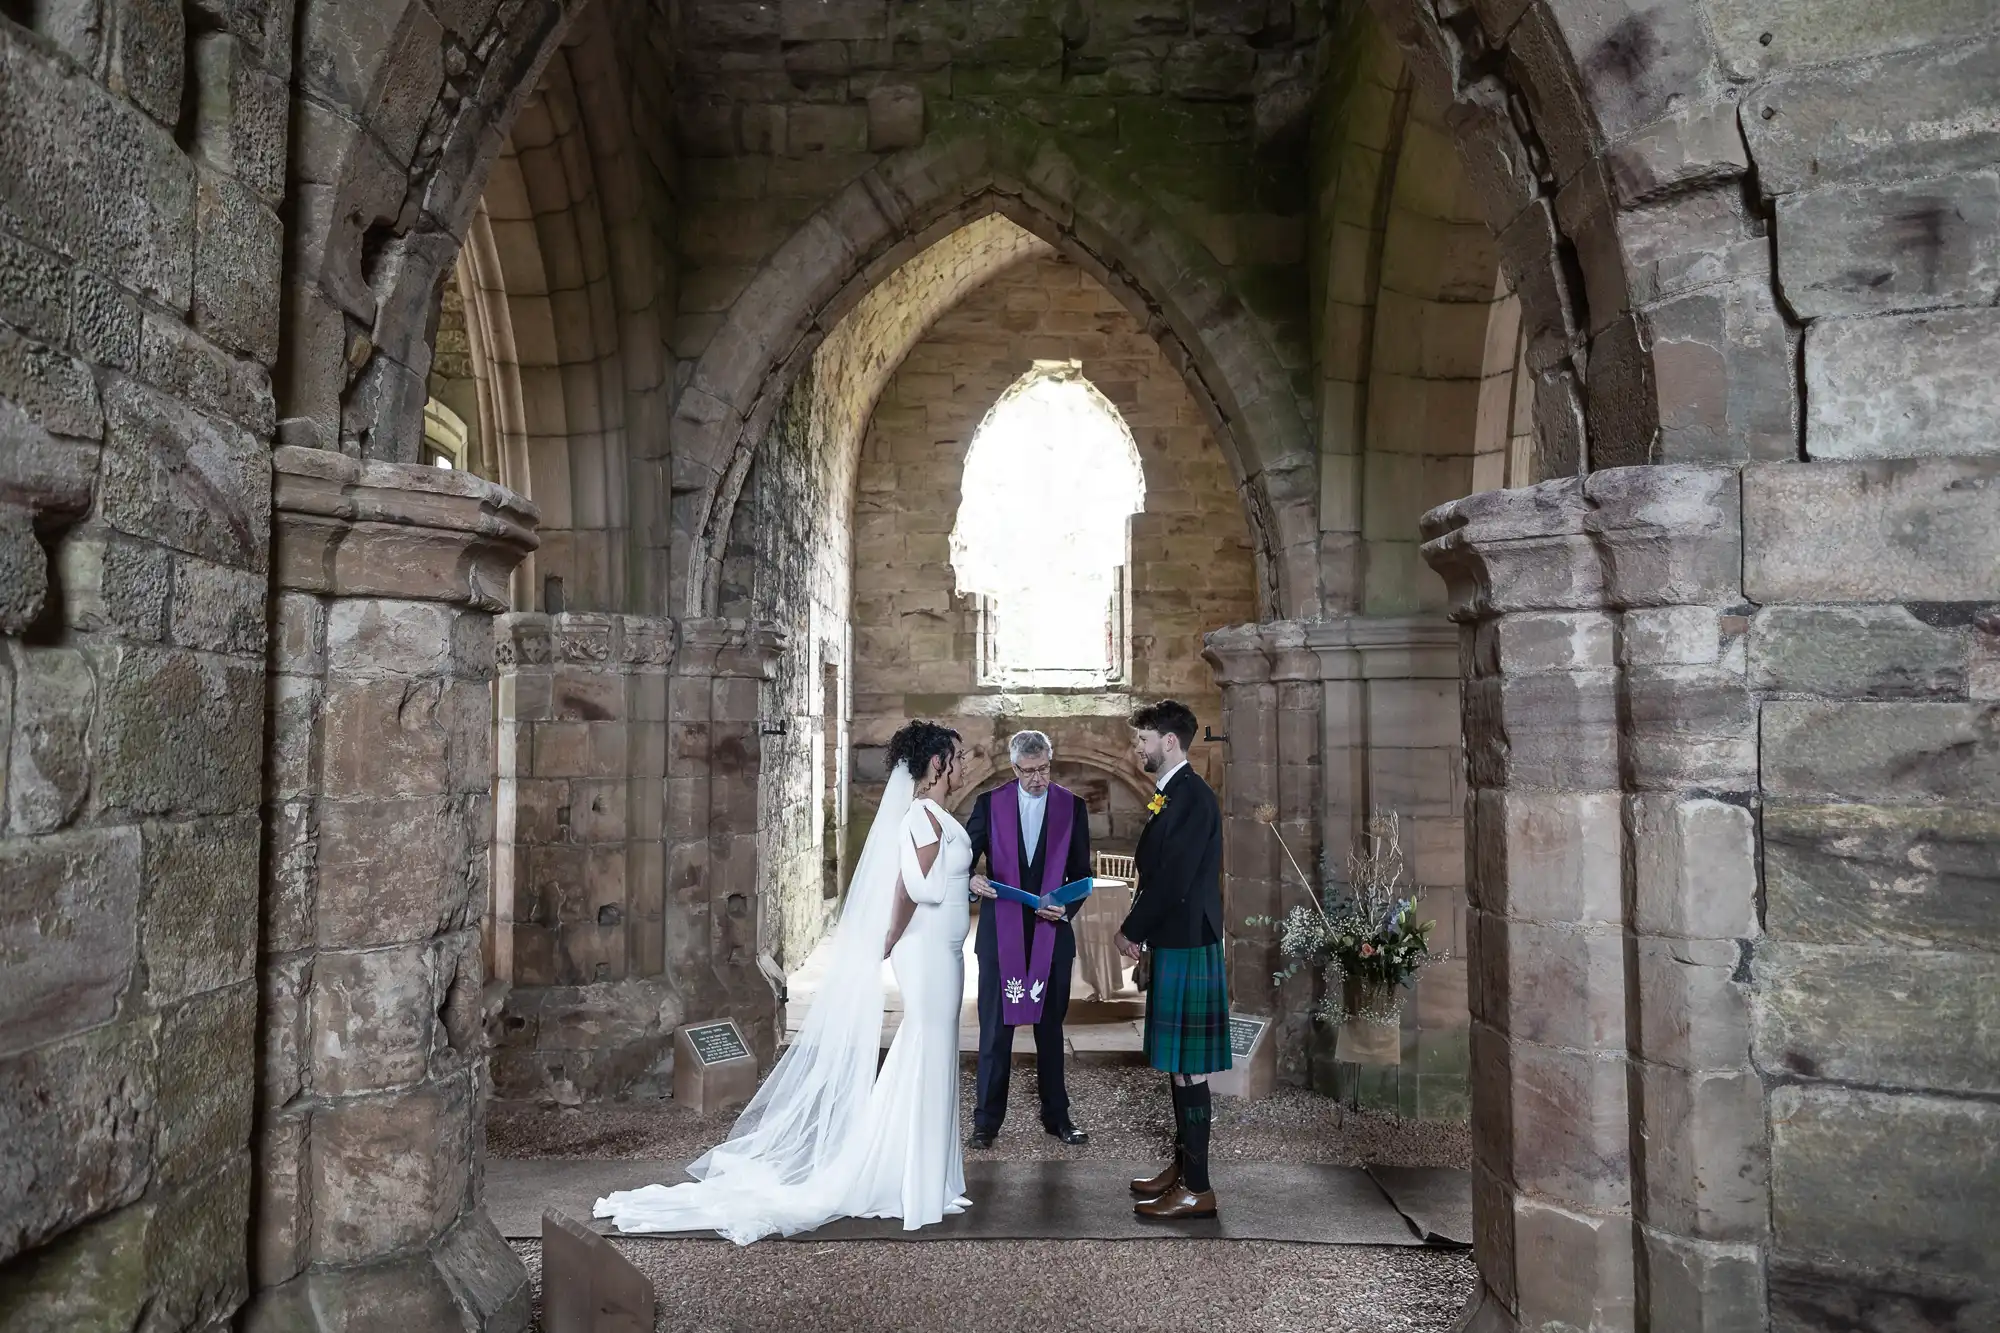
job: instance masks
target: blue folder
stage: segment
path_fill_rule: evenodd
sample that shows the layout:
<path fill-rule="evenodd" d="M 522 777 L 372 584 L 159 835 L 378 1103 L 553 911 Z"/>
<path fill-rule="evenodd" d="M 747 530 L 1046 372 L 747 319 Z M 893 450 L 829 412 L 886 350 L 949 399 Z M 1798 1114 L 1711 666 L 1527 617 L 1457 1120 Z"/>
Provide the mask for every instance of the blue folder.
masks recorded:
<path fill-rule="evenodd" d="M 1035 895 L 1018 888 L 989 880 L 999 899 L 1017 902 L 1034 910 L 1040 910 L 1047 907 L 1066 907 L 1088 896 L 1094 888 L 1094 878 L 1087 877 L 1067 884 L 1047 895 Z"/>

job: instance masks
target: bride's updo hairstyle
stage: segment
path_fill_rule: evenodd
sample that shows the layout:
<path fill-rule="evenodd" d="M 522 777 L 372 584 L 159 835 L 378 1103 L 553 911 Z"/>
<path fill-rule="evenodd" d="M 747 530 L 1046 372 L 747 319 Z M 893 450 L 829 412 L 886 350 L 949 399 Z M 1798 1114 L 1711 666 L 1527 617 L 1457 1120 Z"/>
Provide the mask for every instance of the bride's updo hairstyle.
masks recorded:
<path fill-rule="evenodd" d="M 927 775 L 933 757 L 948 759 L 961 737 L 957 731 L 939 724 L 919 720 L 908 723 L 893 736 L 887 749 L 891 770 L 898 765 L 905 766 L 914 781 L 921 783 Z"/>

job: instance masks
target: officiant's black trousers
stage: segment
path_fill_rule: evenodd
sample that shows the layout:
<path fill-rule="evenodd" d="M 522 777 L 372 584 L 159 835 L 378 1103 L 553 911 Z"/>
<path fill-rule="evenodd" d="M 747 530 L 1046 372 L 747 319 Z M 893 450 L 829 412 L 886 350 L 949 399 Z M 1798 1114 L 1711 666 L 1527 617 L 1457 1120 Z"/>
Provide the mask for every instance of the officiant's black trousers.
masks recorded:
<path fill-rule="evenodd" d="M 1005 1118 L 1010 1080 L 1014 1027 L 1003 1024 L 996 948 L 977 947 L 980 1040 L 973 1128 L 997 1132 Z M 1058 929 L 1052 957 L 1047 999 L 1034 1029 L 1043 1126 L 1057 1128 L 1068 1121 L 1069 1099 L 1065 1083 L 1063 1025 L 1069 998 L 1075 954 L 1073 929 Z"/>

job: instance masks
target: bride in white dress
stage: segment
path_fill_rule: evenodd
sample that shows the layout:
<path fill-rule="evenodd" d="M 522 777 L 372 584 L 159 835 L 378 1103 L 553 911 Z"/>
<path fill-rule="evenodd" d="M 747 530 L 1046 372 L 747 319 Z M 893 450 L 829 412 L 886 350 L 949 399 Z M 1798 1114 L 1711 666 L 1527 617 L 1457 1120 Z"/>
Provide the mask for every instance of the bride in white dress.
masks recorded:
<path fill-rule="evenodd" d="M 958 762 L 956 731 L 913 721 L 892 738 L 890 780 L 849 887 L 819 996 L 802 1028 L 723 1142 L 687 1168 L 694 1183 L 617 1192 L 597 1201 L 593 1212 L 625 1232 L 714 1230 L 742 1245 L 772 1234 L 795 1235 L 841 1217 L 896 1217 L 911 1231 L 966 1208 L 958 1119 L 958 1023 L 963 991 L 963 943 L 969 924 L 971 842 L 961 825 L 932 798 L 949 790 Z M 903 999 L 903 1019 L 886 1058 L 876 1070 L 884 1008 L 882 962 L 886 954 Z"/>

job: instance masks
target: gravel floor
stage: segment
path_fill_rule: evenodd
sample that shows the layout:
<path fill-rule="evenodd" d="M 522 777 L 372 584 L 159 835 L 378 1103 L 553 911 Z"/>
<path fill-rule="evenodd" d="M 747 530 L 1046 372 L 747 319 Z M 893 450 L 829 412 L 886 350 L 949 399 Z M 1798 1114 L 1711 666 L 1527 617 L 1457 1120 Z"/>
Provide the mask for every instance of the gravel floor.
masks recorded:
<path fill-rule="evenodd" d="M 1457 1123 L 1406 1121 L 1384 1113 L 1345 1111 L 1329 1097 L 1284 1087 L 1271 1097 L 1250 1103 L 1218 1097 L 1212 1151 L 1215 1157 L 1255 1161 L 1467 1167 L 1471 1156 L 1468 1126 Z M 1135 1159 L 1165 1155 L 1171 1134 L 1170 1105 L 1163 1075 L 1140 1067 L 1080 1065 L 1067 1071 L 1074 1121 L 1093 1136 L 1086 1147 L 1068 1148 L 1041 1131 L 1034 1071 L 1016 1068 L 1011 1091 L 1009 1118 L 993 1150 L 967 1156 L 1049 1161 L 1088 1155 Z M 488 1117 L 488 1150 L 498 1157 L 642 1158 L 689 1162 L 726 1135 L 734 1113 L 703 1118 L 666 1101 L 571 1109 L 494 1105 Z M 970 1131 L 972 1083 L 969 1071 L 961 1081 L 961 1128 Z"/>
<path fill-rule="evenodd" d="M 993 1333 L 1147 1333 L 1198 1329 L 1206 1333 L 1445 1333 L 1465 1305 L 1477 1277 L 1470 1255 L 1458 1252 L 1228 1241 L 928 1242 L 761 1243 L 743 1249 L 719 1241 L 612 1241 L 652 1280 L 657 1297 L 657 1330 L 684 1333 L 789 1330 L 818 1333 L 972 1330 Z M 515 1242 L 534 1278 L 539 1326 L 540 1255 L 537 1241 Z"/>

